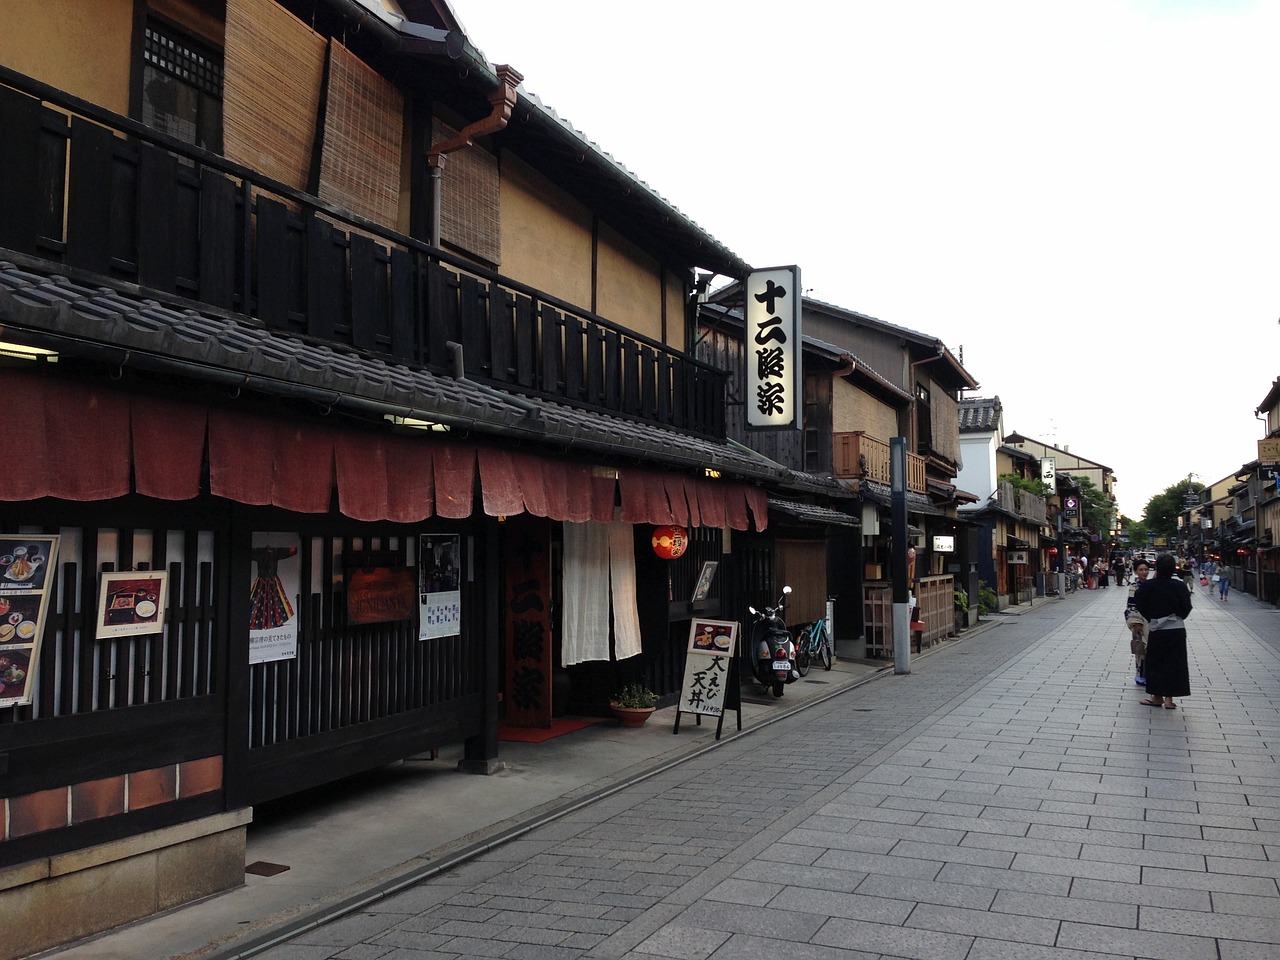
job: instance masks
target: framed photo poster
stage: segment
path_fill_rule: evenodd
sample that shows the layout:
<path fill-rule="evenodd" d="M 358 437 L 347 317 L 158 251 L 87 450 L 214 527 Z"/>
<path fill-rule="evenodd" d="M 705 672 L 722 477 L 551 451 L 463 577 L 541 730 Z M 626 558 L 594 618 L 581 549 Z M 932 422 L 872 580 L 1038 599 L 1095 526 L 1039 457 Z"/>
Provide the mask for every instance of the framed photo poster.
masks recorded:
<path fill-rule="evenodd" d="M 167 571 L 134 571 L 130 572 L 104 572 L 101 576 L 95 639 L 159 633 L 163 631 L 165 613 L 167 606 Z"/>
<path fill-rule="evenodd" d="M 460 583 L 460 537 L 456 535 L 421 535 L 419 540 L 418 561 L 419 615 L 419 639 L 455 636 L 461 634 L 460 613 L 461 604 Z"/>
<path fill-rule="evenodd" d="M 249 640 L 249 664 L 291 659 L 297 656 L 299 624 L 297 606 L 301 588 L 299 552 L 301 539 L 297 534 L 253 532 L 250 553 L 255 573 L 250 585 Z"/>
<path fill-rule="evenodd" d="M 718 567 L 718 561 L 704 561 L 691 598 L 692 603 L 705 600 L 709 594 L 711 585 Z"/>

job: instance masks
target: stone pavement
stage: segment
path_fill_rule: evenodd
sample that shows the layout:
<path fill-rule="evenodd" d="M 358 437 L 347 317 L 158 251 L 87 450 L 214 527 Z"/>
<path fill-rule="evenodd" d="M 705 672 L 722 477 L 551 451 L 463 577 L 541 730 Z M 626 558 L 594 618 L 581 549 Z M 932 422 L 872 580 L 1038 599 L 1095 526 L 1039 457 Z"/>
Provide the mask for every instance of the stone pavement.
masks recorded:
<path fill-rule="evenodd" d="M 425 960 L 444 957 L 577 958 L 929 958 L 1199 958 L 1229 960 L 1280 957 L 1280 657 L 1276 645 L 1280 614 L 1240 595 L 1223 605 L 1199 593 L 1189 625 L 1193 692 L 1175 711 L 1139 706 L 1120 616 L 1125 591 L 1081 592 L 1002 620 L 1001 626 L 917 660 L 910 675 L 880 677 L 591 803 L 449 870 L 265 950 L 266 960 Z"/>

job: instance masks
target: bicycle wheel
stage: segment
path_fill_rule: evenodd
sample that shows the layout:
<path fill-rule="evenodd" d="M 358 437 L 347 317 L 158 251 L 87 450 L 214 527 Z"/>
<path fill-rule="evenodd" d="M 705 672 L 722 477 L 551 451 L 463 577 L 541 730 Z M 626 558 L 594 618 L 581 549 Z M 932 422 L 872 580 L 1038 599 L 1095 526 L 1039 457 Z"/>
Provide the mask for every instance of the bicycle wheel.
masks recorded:
<path fill-rule="evenodd" d="M 811 656 L 809 648 L 809 638 L 807 632 L 801 634 L 796 643 L 796 669 L 802 678 L 808 674 L 811 664 Z"/>
<path fill-rule="evenodd" d="M 825 671 L 831 671 L 833 664 L 833 659 L 832 640 L 829 633 L 824 626 L 821 633 L 820 646 L 820 656 Z"/>

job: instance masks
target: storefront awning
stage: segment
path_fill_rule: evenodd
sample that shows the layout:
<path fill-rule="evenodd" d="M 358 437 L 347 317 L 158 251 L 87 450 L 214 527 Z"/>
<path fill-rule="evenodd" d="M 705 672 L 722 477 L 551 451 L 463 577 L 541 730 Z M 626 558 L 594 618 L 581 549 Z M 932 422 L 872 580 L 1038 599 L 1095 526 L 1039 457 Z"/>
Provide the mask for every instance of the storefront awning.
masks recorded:
<path fill-rule="evenodd" d="M 9 396 L 21 397 L 29 414 L 10 423 L 6 443 L 24 453 L 24 469 L 0 473 L 0 500 L 23 501 L 45 497 L 81 501 L 112 499 L 133 493 L 165 500 L 190 500 L 202 494 L 207 462 L 208 493 L 241 503 L 276 506 L 300 513 L 328 513 L 336 487 L 339 512 L 358 521 L 416 522 L 431 516 L 459 519 L 472 516 L 478 471 L 483 512 L 491 516 L 530 514 L 571 522 L 615 520 L 615 503 L 624 522 L 721 527 L 764 530 L 767 525 L 767 497 L 762 488 L 643 468 L 603 468 L 530 452 L 507 450 L 432 435 L 404 436 L 132 393 L 14 370 L 3 370 L 0 379 Z"/>

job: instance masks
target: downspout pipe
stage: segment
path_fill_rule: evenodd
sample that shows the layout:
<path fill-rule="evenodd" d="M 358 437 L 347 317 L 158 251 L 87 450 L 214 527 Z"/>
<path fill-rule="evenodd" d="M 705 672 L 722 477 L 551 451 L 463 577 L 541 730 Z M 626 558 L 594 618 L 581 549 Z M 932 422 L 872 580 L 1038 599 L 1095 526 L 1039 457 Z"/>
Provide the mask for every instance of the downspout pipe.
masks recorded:
<path fill-rule="evenodd" d="M 427 161 L 430 172 L 431 218 L 430 245 L 438 249 L 441 244 L 441 220 L 442 170 L 448 153 L 473 145 L 474 138 L 503 130 L 507 125 L 518 100 L 517 87 L 523 79 L 523 75 L 508 65 L 496 65 L 500 85 L 487 96 L 492 109 L 489 115 L 465 127 L 453 137 L 432 145 L 427 151 Z"/>

